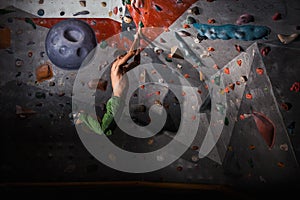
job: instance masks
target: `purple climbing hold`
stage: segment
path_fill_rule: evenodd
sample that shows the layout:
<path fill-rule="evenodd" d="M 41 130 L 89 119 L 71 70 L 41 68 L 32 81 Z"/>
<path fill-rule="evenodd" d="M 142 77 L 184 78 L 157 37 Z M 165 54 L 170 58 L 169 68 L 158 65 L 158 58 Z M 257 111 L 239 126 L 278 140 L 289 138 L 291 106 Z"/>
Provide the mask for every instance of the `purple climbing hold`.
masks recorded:
<path fill-rule="evenodd" d="M 245 24 L 250 22 L 254 22 L 254 16 L 249 14 L 244 14 L 242 15 L 237 19 L 236 24 L 240 25 Z"/>

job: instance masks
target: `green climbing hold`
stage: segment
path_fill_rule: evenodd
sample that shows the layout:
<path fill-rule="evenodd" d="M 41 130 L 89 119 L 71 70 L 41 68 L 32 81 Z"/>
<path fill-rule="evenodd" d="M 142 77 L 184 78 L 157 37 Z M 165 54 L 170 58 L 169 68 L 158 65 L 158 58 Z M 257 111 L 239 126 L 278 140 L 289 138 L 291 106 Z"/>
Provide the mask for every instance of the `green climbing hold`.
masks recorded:
<path fill-rule="evenodd" d="M 225 118 L 224 123 L 227 127 L 229 124 L 229 120 L 226 116 Z"/>
<path fill-rule="evenodd" d="M 46 94 L 42 92 L 36 92 L 35 95 L 36 98 L 41 99 L 43 98 L 44 100 L 46 98 Z"/>
<path fill-rule="evenodd" d="M 123 3 L 124 6 L 124 2 L 126 4 L 131 4 L 131 0 L 123 0 L 122 4 Z"/>
<path fill-rule="evenodd" d="M 141 20 L 138 25 L 139 25 L 140 28 L 143 28 L 144 26 L 143 22 Z"/>
<path fill-rule="evenodd" d="M 100 46 L 103 50 L 105 48 L 109 45 L 108 44 L 104 39 L 102 42 L 101 40 Z"/>
<path fill-rule="evenodd" d="M 216 76 L 214 79 L 214 83 L 219 86 L 220 86 L 220 76 Z"/>
<path fill-rule="evenodd" d="M 34 22 L 29 18 L 25 18 L 25 22 L 31 24 L 34 29 L 36 29 L 36 26 Z"/>
<path fill-rule="evenodd" d="M 192 24 L 196 23 L 196 21 L 193 17 L 189 16 L 188 16 L 186 20 L 187 25 L 188 24 Z"/>
<path fill-rule="evenodd" d="M 8 14 L 9 13 L 14 12 L 16 11 L 4 9 L 0 9 L 0 15 Z"/>
<path fill-rule="evenodd" d="M 172 59 L 167 56 L 166 58 L 165 56 L 165 60 L 168 62 L 172 62 Z"/>

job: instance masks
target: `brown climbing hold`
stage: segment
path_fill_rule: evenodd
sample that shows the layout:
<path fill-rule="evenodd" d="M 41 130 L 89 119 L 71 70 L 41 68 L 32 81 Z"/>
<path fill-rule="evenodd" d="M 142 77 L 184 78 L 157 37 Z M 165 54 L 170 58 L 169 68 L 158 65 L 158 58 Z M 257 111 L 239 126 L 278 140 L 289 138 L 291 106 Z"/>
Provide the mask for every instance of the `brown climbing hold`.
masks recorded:
<path fill-rule="evenodd" d="M 285 164 L 283 162 L 279 162 L 278 161 L 277 166 L 281 168 L 285 167 Z"/>
<path fill-rule="evenodd" d="M 171 48 L 171 55 L 170 53 L 171 58 L 175 58 L 182 59 L 184 58 L 182 53 L 178 47 L 179 46 L 174 46 L 172 47 Z"/>
<path fill-rule="evenodd" d="M 84 0 L 80 1 L 79 2 L 82 7 L 86 7 L 86 1 Z"/>
<path fill-rule="evenodd" d="M 46 63 L 41 65 L 36 69 L 36 78 L 37 82 L 40 82 L 51 79 L 53 76 L 53 72 L 52 67 L 50 63 Z"/>
<path fill-rule="evenodd" d="M 8 28 L 4 28 L 0 27 L 0 49 L 5 49 L 10 47 L 11 45 L 11 36 L 10 29 Z"/>
<path fill-rule="evenodd" d="M 19 115 L 21 117 L 25 117 L 26 115 L 35 114 L 37 113 L 33 110 L 26 108 L 21 107 L 20 105 L 16 105 L 16 115 Z"/>
<path fill-rule="evenodd" d="M 88 87 L 91 89 L 100 89 L 98 90 L 106 91 L 107 85 L 108 85 L 108 81 L 104 80 L 100 78 L 101 79 L 93 79 L 88 82 Z"/>
<path fill-rule="evenodd" d="M 249 148 L 250 150 L 254 150 L 255 149 L 255 145 L 250 145 Z"/>
<path fill-rule="evenodd" d="M 278 34 L 277 36 L 280 41 L 284 44 L 288 44 L 295 40 L 299 35 L 298 33 L 294 33 L 290 35 Z"/>

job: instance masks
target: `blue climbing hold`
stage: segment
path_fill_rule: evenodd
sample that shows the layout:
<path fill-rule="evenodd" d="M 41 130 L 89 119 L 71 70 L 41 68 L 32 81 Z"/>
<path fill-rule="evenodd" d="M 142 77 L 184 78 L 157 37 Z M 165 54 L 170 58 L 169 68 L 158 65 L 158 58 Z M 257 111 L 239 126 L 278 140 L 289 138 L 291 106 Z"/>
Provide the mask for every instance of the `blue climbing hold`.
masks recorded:
<path fill-rule="evenodd" d="M 230 24 L 220 25 L 210 25 L 206 24 L 192 23 L 193 27 L 197 30 L 199 36 L 204 37 L 211 40 L 220 39 L 224 40 L 235 39 L 239 40 L 250 41 L 260 39 L 267 39 L 267 38 L 271 31 L 268 27 L 264 26 L 252 25 L 234 25 Z"/>
<path fill-rule="evenodd" d="M 49 31 L 47 35 L 45 44 L 46 46 L 46 52 L 48 56 L 52 63 L 61 68 L 73 70 L 73 69 L 77 69 L 82 65 L 83 61 L 87 62 L 87 58 L 91 58 L 91 53 L 93 49 L 97 46 L 97 42 L 95 34 L 92 28 L 88 24 L 83 21 L 75 19 L 68 19 L 60 22 L 54 25 Z"/>

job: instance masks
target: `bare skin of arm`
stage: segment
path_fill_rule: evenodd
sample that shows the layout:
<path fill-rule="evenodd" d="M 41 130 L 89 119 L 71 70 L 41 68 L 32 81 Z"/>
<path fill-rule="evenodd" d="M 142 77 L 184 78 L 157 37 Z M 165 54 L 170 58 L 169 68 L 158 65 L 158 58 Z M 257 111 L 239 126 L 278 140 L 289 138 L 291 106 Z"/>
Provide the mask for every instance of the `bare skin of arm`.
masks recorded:
<path fill-rule="evenodd" d="M 123 78 L 124 74 L 139 64 L 139 63 L 140 62 L 135 59 L 132 63 L 127 64 L 126 66 L 122 67 L 121 66 L 127 63 L 127 61 L 131 59 L 134 56 L 139 56 L 140 51 L 141 50 L 137 48 L 140 46 L 140 41 L 141 29 L 140 27 L 134 37 L 135 38 L 130 48 L 126 54 L 122 56 L 119 56 L 116 60 L 112 65 L 111 70 L 111 79 L 113 91 L 113 96 L 115 96 L 120 97 L 125 88 L 127 84 L 127 82 L 126 78 Z"/>

